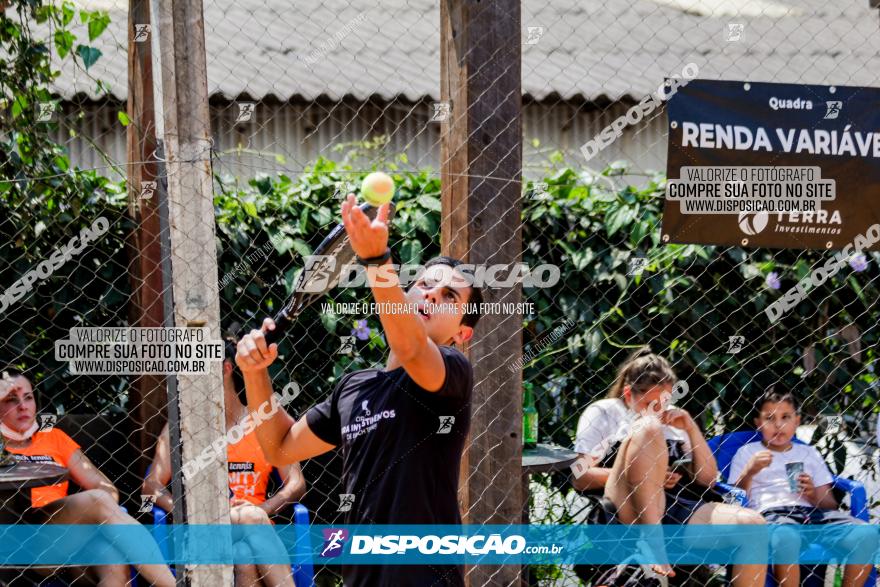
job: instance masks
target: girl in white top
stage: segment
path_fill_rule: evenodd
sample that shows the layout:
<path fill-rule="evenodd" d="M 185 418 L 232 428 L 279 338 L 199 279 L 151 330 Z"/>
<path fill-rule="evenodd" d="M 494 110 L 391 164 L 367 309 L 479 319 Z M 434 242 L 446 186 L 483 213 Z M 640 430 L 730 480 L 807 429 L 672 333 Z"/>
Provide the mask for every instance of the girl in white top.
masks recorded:
<path fill-rule="evenodd" d="M 764 520 L 756 512 L 724 503 L 709 503 L 683 496 L 686 486 L 700 486 L 705 491 L 715 483 L 718 473 L 716 462 L 697 424 L 685 410 L 668 406 L 676 376 L 666 360 L 644 347 L 631 355 L 620 368 L 607 398 L 589 405 L 579 420 L 575 448 L 580 456 L 572 467 L 574 487 L 579 490 L 604 490 L 604 496 L 615 505 L 617 521 L 624 524 L 763 524 Z M 735 565 L 732 584 L 736 587 L 764 585 L 767 565 Z M 673 575 L 671 566 L 652 565 L 654 571 L 662 575 Z M 662 542 L 654 545 L 655 553 L 657 548 L 663 548 Z"/>

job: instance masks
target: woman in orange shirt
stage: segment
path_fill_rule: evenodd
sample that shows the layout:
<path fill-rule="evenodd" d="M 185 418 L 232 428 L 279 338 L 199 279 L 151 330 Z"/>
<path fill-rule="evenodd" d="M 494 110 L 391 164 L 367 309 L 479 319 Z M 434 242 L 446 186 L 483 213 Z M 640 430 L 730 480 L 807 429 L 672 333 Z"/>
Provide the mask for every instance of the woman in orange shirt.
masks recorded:
<path fill-rule="evenodd" d="M 136 540 L 138 547 L 137 552 L 126 552 L 127 544 L 104 544 L 101 548 L 115 548 L 131 559 L 144 553 L 144 548 L 151 549 L 150 556 L 161 557 L 158 547 L 147 530 L 120 508 L 118 492 L 110 480 L 97 469 L 68 435 L 56 428 L 41 432 L 36 421 L 36 401 L 31 383 L 25 375 L 16 369 L 6 368 L 0 374 L 0 430 L 5 439 L 7 450 L 19 461 L 52 462 L 69 470 L 70 477 L 83 491 L 68 496 L 68 482 L 31 489 L 31 508 L 25 515 L 32 523 L 105 525 L 135 525 L 143 531 L 143 537 Z M 100 584 L 124 585 L 128 579 L 128 565 L 102 565 L 87 568 L 85 573 Z M 166 565 L 136 565 L 140 573 L 150 584 L 171 587 L 175 585 L 174 577 Z"/>

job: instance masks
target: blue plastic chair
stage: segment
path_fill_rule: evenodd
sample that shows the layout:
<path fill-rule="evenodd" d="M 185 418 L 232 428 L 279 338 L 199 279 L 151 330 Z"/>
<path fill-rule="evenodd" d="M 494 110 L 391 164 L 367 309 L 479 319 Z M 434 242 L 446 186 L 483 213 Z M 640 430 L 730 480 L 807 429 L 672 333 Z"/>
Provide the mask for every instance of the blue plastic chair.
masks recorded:
<path fill-rule="evenodd" d="M 732 460 L 737 451 L 746 444 L 762 440 L 759 431 L 739 431 L 711 438 L 707 442 L 715 457 L 722 479 L 728 479 Z M 868 504 L 866 490 L 861 482 L 834 476 L 832 483 L 833 487 L 850 495 L 851 516 L 869 523 Z M 812 557 L 831 558 L 822 546 L 814 544 L 808 547 L 808 554 Z M 742 505 L 747 505 L 747 498 L 742 490 L 725 483 L 718 483 L 719 488 L 723 490 L 730 488 L 741 493 L 739 500 Z M 876 569 L 874 569 L 866 582 L 864 587 L 876 587 Z M 775 580 L 768 573 L 767 586 L 776 586 Z M 807 444 L 795 438 L 793 442 L 800 444 Z M 825 584 L 820 577 L 818 585 Z M 802 581 L 806 586 L 810 581 Z M 815 578 L 815 573 L 810 576 Z"/>

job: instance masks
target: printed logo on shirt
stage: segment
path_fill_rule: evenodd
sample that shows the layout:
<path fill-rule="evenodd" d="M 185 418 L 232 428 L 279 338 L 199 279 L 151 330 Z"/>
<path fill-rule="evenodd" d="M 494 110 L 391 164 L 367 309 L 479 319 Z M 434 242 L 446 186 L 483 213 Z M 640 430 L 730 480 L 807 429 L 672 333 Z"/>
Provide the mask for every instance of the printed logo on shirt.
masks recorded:
<path fill-rule="evenodd" d="M 245 496 L 256 497 L 256 490 L 259 484 L 261 477 L 261 473 L 253 471 L 252 463 L 250 470 L 240 470 L 234 471 L 230 470 L 228 474 L 229 478 L 229 486 L 232 493 L 236 495 Z M 249 463 L 234 463 L 240 465 L 251 464 Z"/>
<path fill-rule="evenodd" d="M 250 462 L 228 462 L 228 472 L 243 471 L 254 471 L 254 463 Z"/>
<path fill-rule="evenodd" d="M 351 441 L 365 434 L 372 432 L 377 429 L 379 421 L 387 419 L 393 419 L 397 416 L 395 410 L 384 410 L 380 412 L 374 413 L 370 410 L 368 404 L 369 400 L 364 400 L 361 404 L 361 413 L 354 418 L 354 422 L 342 427 L 341 432 L 347 441 Z"/>
<path fill-rule="evenodd" d="M 17 461 L 30 462 L 40 462 L 55 463 L 54 459 L 50 456 L 46 455 L 24 455 L 14 454 L 12 455 Z"/>

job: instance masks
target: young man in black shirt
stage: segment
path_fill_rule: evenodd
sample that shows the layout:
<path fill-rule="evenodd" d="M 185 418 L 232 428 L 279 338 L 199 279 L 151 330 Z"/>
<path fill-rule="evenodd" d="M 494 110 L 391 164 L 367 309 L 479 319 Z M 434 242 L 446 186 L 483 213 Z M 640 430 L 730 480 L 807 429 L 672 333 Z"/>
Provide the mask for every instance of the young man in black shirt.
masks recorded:
<path fill-rule="evenodd" d="M 266 458 L 275 466 L 302 461 L 341 446 L 343 451 L 343 481 L 345 492 L 354 496 L 344 520 L 346 524 L 461 524 L 457 498 L 460 460 L 470 425 L 473 372 L 463 353 L 449 345 L 470 341 L 478 316 L 464 305 L 481 303 L 482 294 L 457 260 L 441 257 L 427 263 L 423 275 L 404 293 L 388 255 L 388 205 L 382 206 L 372 223 L 357 206 L 352 194 L 342 206 L 343 221 L 353 249 L 366 270 L 390 352 L 385 370 L 368 369 L 347 374 L 337 384 L 331 395 L 296 422 L 281 409 L 255 429 Z M 346 587 L 417 586 L 464 586 L 463 569 L 456 565 L 395 566 L 362 565 L 342 567 Z M 252 331 L 239 342 L 237 361 L 244 375 L 249 410 L 254 411 L 270 399 L 272 390 L 267 368 L 277 357 L 277 345 L 267 345 L 263 334 L 275 326 L 268 318 L 261 329 Z"/>

